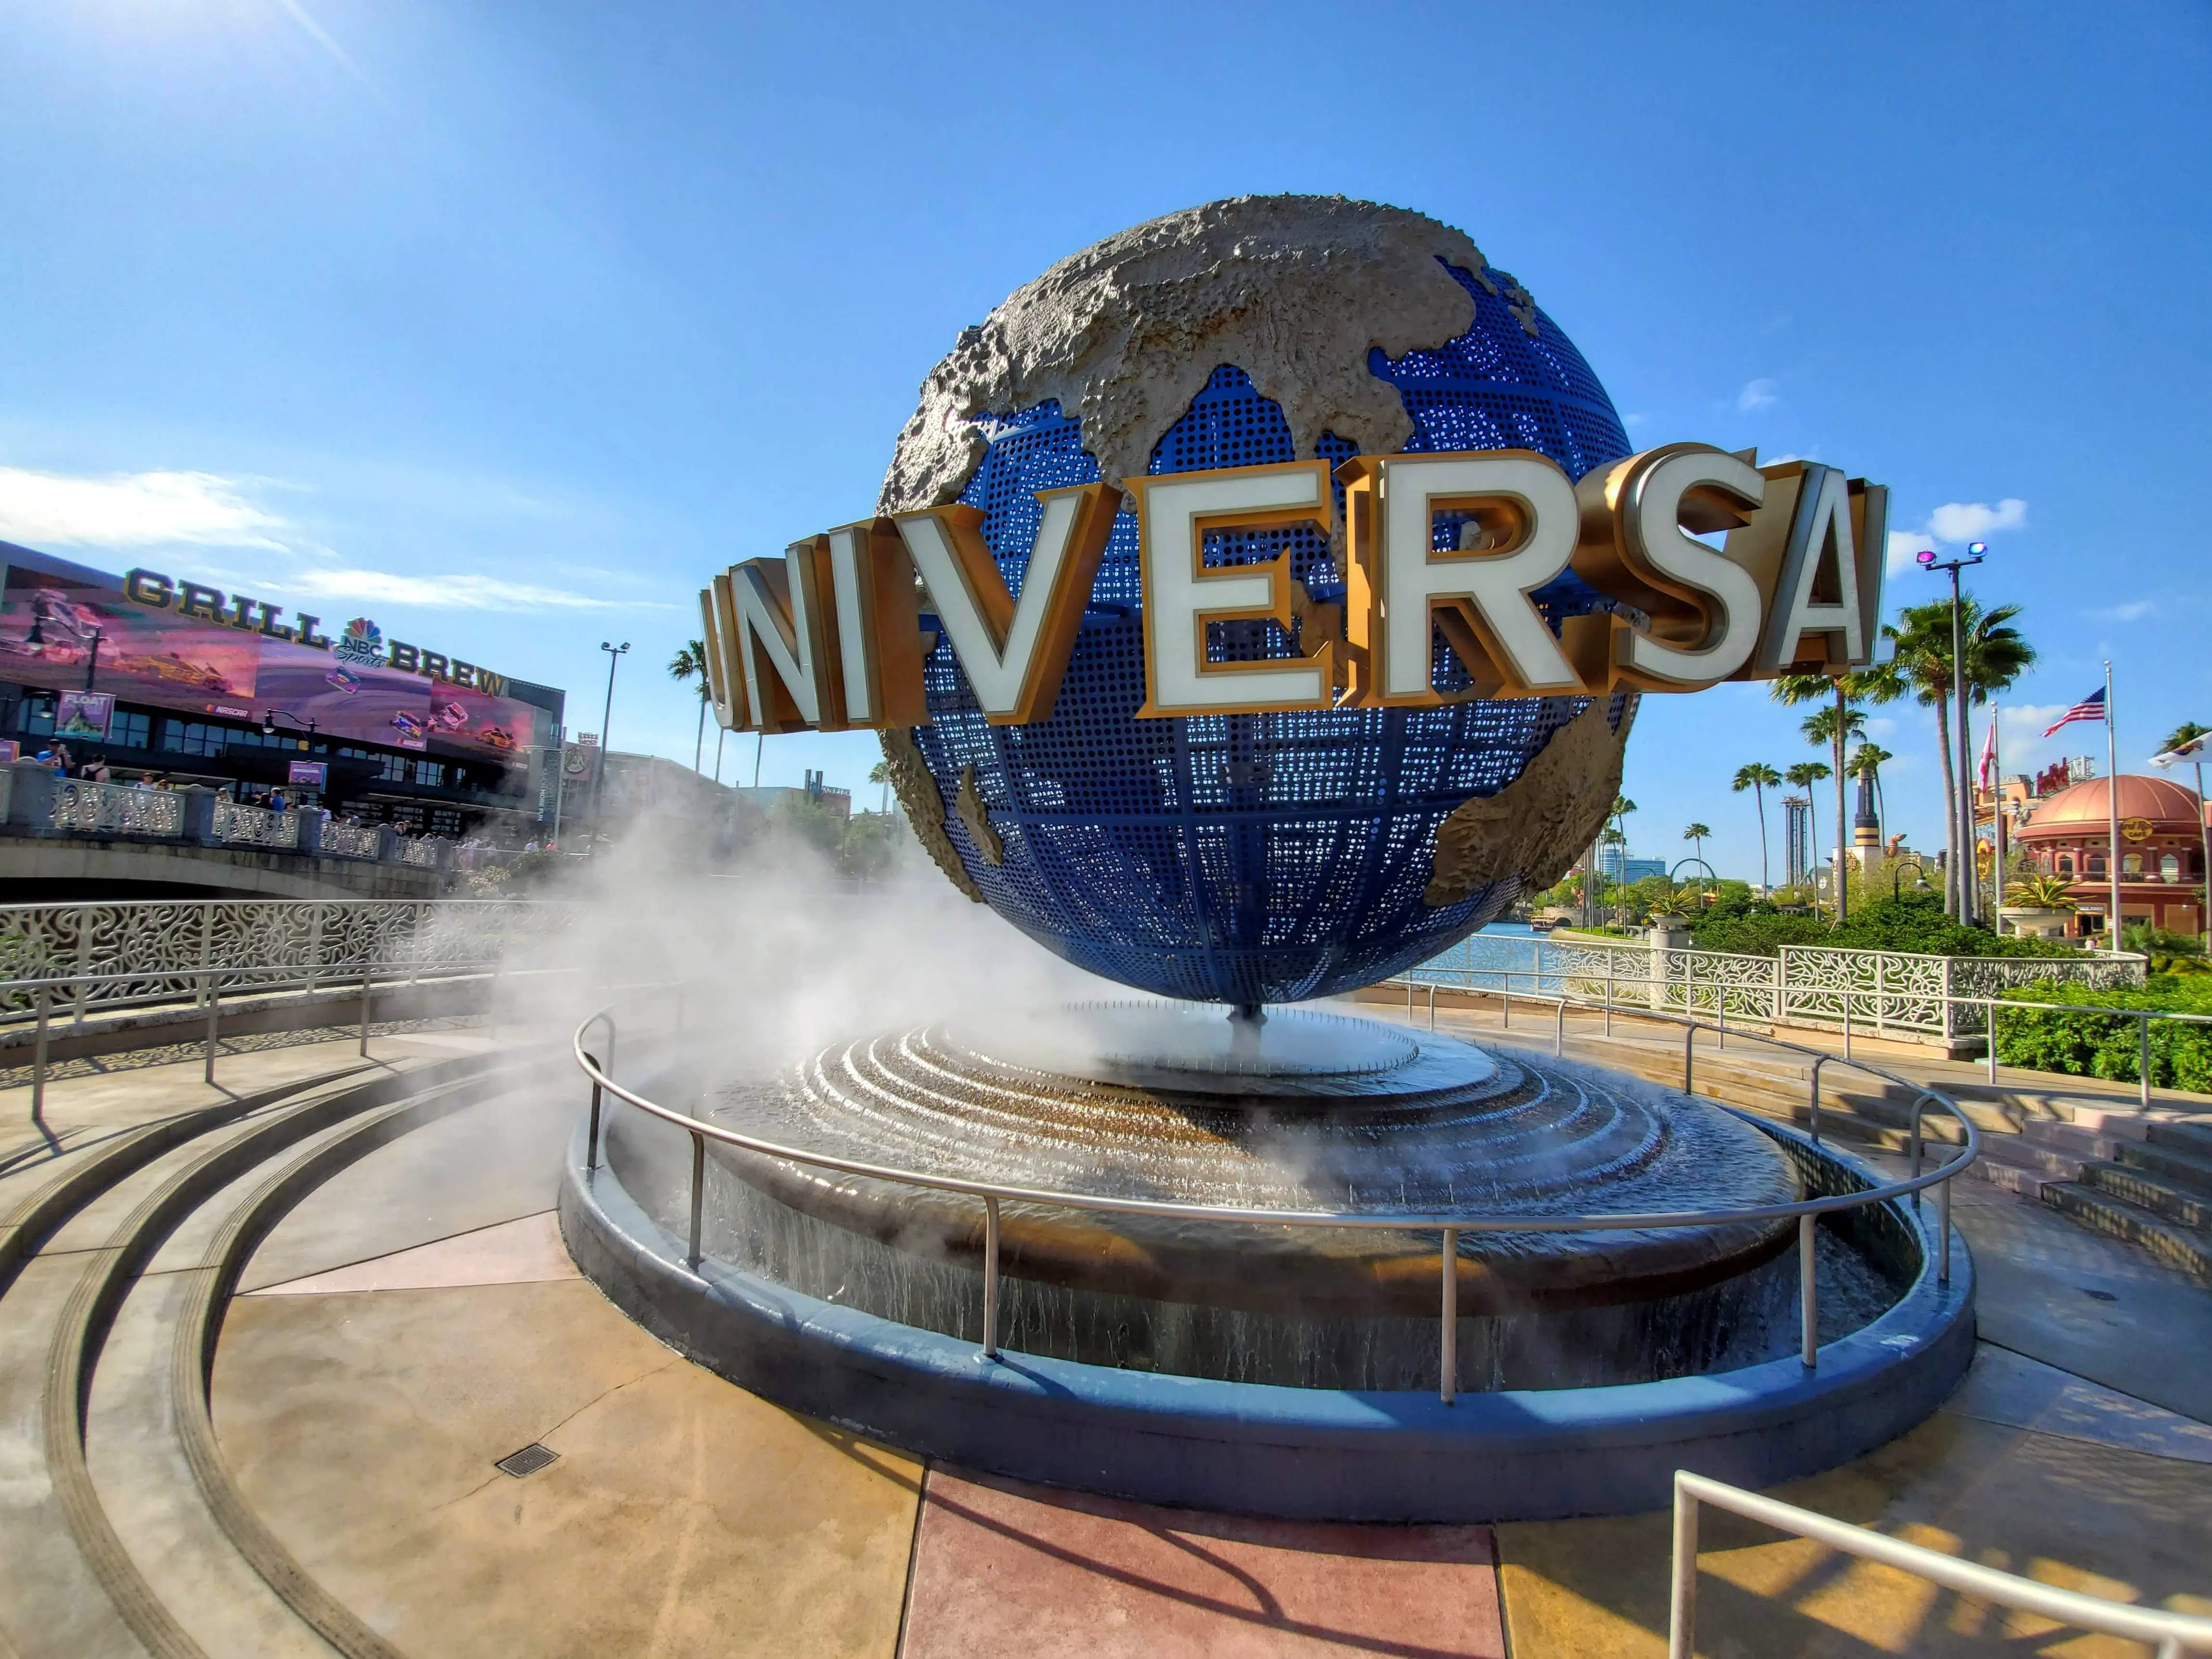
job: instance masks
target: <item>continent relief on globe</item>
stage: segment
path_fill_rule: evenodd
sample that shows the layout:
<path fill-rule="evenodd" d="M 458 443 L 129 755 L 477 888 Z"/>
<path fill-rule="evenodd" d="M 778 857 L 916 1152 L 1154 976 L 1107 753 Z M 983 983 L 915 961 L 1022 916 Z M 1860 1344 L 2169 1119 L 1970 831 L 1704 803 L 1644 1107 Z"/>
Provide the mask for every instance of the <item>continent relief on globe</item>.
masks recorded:
<path fill-rule="evenodd" d="M 875 729 L 915 830 L 954 884 L 1073 962 L 1161 994 L 1255 1006 L 1351 989 L 1431 956 L 1560 875 L 1589 846 L 1614 796 L 1637 696 L 1794 672 L 1840 673 L 1869 660 L 1880 605 L 1887 493 L 1832 467 L 1678 443 L 1634 453 L 1598 379 L 1529 293 L 1458 231 L 1411 211 L 1328 197 L 1220 201 L 1135 227 L 1062 261 L 968 330 L 926 380 L 870 516 L 718 574 L 702 597 L 711 701 L 732 730 Z"/>

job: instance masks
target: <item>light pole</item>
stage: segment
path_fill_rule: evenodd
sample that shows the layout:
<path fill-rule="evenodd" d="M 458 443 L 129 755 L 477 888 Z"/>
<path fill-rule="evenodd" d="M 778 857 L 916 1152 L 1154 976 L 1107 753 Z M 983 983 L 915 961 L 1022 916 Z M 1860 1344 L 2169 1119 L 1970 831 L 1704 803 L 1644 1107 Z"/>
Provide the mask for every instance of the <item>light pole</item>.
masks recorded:
<path fill-rule="evenodd" d="M 1975 819 L 1972 765 L 1969 678 L 1964 652 L 1960 570 L 1981 563 L 1987 553 L 1986 542 L 1969 542 L 1964 556 L 1940 562 L 1933 550 L 1922 550 L 1915 557 L 1923 569 L 1948 572 L 1950 576 L 1953 647 L 1952 675 L 1957 708 L 1959 757 L 1957 793 L 1953 808 L 1958 828 L 1959 866 L 1955 877 L 1959 903 L 1958 919 L 1963 925 L 1974 925 L 1978 909 L 1978 882 L 1974 861 Z"/>
<path fill-rule="evenodd" d="M 610 656 L 609 676 L 593 782 L 591 840 L 586 849 L 595 853 L 601 830 L 601 800 L 610 732 L 612 693 L 620 657 L 631 650 L 630 642 L 625 641 L 618 646 L 602 641 L 600 648 Z"/>

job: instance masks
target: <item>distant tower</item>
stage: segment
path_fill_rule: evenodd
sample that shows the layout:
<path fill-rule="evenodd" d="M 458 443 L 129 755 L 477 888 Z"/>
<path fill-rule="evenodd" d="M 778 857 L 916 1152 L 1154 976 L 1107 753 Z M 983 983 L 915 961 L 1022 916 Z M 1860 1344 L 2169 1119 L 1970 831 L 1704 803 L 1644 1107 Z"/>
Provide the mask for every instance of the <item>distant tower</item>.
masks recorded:
<path fill-rule="evenodd" d="M 1874 777 L 1869 771 L 1859 775 L 1853 825 L 1853 849 L 1859 866 L 1863 870 L 1881 854 L 1881 826 L 1875 804 Z"/>
<path fill-rule="evenodd" d="M 1782 802 L 1784 810 L 1785 885 L 1804 885 L 1811 881 L 1814 868 L 1812 853 L 1811 802 L 1808 797 L 1785 796 Z"/>

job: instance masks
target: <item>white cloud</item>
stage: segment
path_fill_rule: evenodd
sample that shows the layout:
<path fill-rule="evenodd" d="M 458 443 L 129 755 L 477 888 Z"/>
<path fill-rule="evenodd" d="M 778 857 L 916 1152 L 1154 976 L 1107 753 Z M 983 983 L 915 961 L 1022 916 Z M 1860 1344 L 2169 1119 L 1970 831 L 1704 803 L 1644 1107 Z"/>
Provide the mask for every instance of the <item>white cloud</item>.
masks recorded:
<path fill-rule="evenodd" d="M 1622 416 L 1624 425 L 1629 428 L 1636 428 L 1646 424 L 1650 418 L 1648 415 L 1642 413 L 1629 413 Z"/>
<path fill-rule="evenodd" d="M 1930 516 L 1927 529 L 1936 538 L 1948 542 L 1963 542 L 1981 538 L 1997 532 L 2024 527 L 2027 503 L 2018 498 L 2005 498 L 1994 508 L 1984 503 L 1949 503 L 1937 507 Z"/>
<path fill-rule="evenodd" d="M 1950 502 L 1935 508 L 1925 526 L 1917 530 L 1888 532 L 1885 568 L 1893 575 L 1913 567 L 1917 551 L 1941 549 L 1943 545 L 1984 538 L 1993 533 L 2025 527 L 2027 502 L 2019 498 L 2004 498 L 1994 507 L 1982 502 Z"/>
<path fill-rule="evenodd" d="M 1739 411 L 1752 412 L 1770 408 L 1775 404 L 1777 382 L 1773 379 L 1759 378 L 1748 381 L 1740 392 L 1737 403 Z"/>
<path fill-rule="evenodd" d="M 2093 618 L 2124 623 L 2137 621 L 2150 614 L 2156 607 L 2154 601 L 2142 599 L 2105 608 L 2090 610 L 2086 614 Z"/>
<path fill-rule="evenodd" d="M 246 501 L 232 480 L 198 471 L 150 471 L 101 477 L 76 477 L 0 465 L 0 538 L 27 544 L 134 548 L 180 544 L 287 550 L 277 533 L 289 529 L 286 520 Z"/>
<path fill-rule="evenodd" d="M 362 568 L 310 568 L 283 582 L 269 584 L 275 591 L 297 592 L 316 597 L 408 605 L 433 610 L 471 610 L 501 611 L 606 609 L 669 609 L 664 605 L 599 598 L 562 589 L 462 574 L 425 577 Z"/>

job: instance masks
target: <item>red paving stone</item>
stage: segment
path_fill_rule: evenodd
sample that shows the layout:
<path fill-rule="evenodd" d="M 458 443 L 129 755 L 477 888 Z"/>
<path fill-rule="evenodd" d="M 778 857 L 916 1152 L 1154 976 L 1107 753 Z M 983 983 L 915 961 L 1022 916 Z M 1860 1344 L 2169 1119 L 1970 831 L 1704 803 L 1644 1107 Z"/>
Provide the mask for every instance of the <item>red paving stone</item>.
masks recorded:
<path fill-rule="evenodd" d="M 1215 1659 L 1304 1659 L 1323 1655 L 1397 1655 L 1401 1659 L 1504 1659 L 1493 1536 L 1486 1527 L 1389 1527 L 1273 1522 L 1158 1507 L 931 1471 L 918 1530 L 901 1659 L 974 1659 L 978 1653 L 1041 1654 L 1060 1659 L 1166 1659 L 1186 1654 Z"/>

